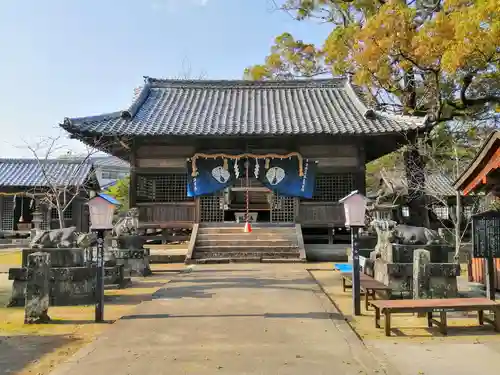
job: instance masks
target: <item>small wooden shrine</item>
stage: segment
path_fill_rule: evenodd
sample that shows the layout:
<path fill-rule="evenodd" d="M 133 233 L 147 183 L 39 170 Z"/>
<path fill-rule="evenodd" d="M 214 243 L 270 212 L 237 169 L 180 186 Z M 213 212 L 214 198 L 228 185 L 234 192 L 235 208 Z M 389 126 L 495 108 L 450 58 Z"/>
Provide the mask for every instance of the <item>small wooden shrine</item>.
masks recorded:
<path fill-rule="evenodd" d="M 500 132 L 495 130 L 484 143 L 471 163 L 454 184 L 455 189 L 461 192 L 466 196 L 471 195 L 484 194 L 487 202 L 500 196 Z M 485 267 L 483 258 L 473 258 L 470 263 L 469 277 L 471 281 L 485 283 Z M 500 290 L 500 259 L 496 259 L 496 289 Z"/>

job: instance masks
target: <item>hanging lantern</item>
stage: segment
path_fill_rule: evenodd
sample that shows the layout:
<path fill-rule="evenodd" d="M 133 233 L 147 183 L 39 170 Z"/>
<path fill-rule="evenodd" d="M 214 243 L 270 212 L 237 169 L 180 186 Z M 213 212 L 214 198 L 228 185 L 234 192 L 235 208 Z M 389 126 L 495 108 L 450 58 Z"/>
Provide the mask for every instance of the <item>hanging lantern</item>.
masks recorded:
<path fill-rule="evenodd" d="M 249 168 L 250 162 L 248 158 L 247 158 L 244 165 L 245 165 L 246 173 L 246 197 L 245 195 L 246 201 L 246 217 L 244 229 L 244 233 L 248 233 L 252 232 L 249 215 L 249 184 L 250 186 L 249 179 Z"/>
<path fill-rule="evenodd" d="M 229 169 L 228 160 L 229 159 L 224 158 L 223 165 L 224 170 L 228 171 L 227 170 Z"/>
<path fill-rule="evenodd" d="M 267 171 L 270 167 L 270 160 L 271 159 L 267 158 L 265 160 L 265 168 Z"/>

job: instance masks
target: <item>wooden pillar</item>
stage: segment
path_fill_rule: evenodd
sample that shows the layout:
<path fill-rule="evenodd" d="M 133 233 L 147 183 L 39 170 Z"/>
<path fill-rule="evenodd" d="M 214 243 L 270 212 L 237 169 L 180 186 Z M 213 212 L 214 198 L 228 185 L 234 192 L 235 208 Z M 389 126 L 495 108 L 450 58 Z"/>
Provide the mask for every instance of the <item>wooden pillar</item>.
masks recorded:
<path fill-rule="evenodd" d="M 355 190 L 364 195 L 366 194 L 366 160 L 364 140 L 357 143 L 357 160 L 358 160 L 356 173 L 355 176 Z"/>
<path fill-rule="evenodd" d="M 457 191 L 456 196 L 456 210 L 455 231 L 455 259 L 458 263 L 459 261 L 460 250 L 461 240 L 461 228 L 462 212 L 461 195 L 460 191 Z"/>
<path fill-rule="evenodd" d="M 4 196 L 0 196 L 0 230 L 3 230 L 3 212 L 4 200 Z"/>
<path fill-rule="evenodd" d="M 136 148 L 134 143 L 131 151 L 130 164 L 130 176 L 129 199 L 129 207 L 131 208 L 136 207 L 137 201 L 137 174 L 136 169 L 137 165 L 136 160 Z"/>

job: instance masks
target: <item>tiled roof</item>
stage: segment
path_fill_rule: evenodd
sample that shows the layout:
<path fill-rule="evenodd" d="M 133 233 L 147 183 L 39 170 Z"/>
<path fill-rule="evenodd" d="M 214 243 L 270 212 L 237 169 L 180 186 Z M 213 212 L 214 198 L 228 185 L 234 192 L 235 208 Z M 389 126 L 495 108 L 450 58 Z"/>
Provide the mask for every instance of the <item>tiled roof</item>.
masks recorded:
<path fill-rule="evenodd" d="M 372 110 L 366 106 L 357 89 L 346 79 L 278 81 L 195 81 L 154 79 L 147 77 L 142 90 L 128 110 L 90 117 L 76 118 L 66 118 L 61 126 L 72 134 L 133 135 L 149 136 L 156 135 L 178 136 L 187 135 L 269 135 L 292 134 L 375 134 L 392 133 L 425 127 L 428 123 L 426 118 L 393 115 Z"/>
<path fill-rule="evenodd" d="M 428 195 L 438 197 L 455 196 L 456 192 L 453 186 L 453 182 L 449 177 L 442 173 L 430 173 L 426 176 L 425 185 L 425 190 Z M 408 184 L 406 178 L 403 173 L 382 171 L 381 174 L 382 177 L 394 192 L 405 195 L 408 193 Z"/>
<path fill-rule="evenodd" d="M 91 163 L 69 160 L 65 159 L 61 160 L 56 159 L 39 161 L 34 159 L 0 159 L 0 187 L 46 187 L 50 184 L 56 185 L 77 186 L 81 186 L 89 178 L 93 168 Z"/>
<path fill-rule="evenodd" d="M 94 156 L 96 157 L 91 157 L 91 160 L 95 167 L 107 167 L 113 169 L 113 168 L 120 169 L 129 169 L 131 165 L 127 162 L 116 157 L 112 156 Z"/>

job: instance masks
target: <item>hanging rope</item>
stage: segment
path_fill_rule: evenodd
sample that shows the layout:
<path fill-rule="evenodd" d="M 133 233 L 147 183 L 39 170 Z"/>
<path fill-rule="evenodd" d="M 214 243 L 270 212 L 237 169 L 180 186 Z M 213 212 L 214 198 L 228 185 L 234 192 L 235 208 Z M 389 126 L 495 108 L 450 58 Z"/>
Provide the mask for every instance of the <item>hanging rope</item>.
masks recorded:
<path fill-rule="evenodd" d="M 21 211 L 19 221 L 21 223 L 25 222 L 24 221 L 23 215 L 24 209 L 24 200 L 22 196 L 21 198 Z"/>
<path fill-rule="evenodd" d="M 249 163 L 250 165 L 249 159 L 247 159 L 245 164 L 246 170 L 246 223 L 249 223 L 249 186 Z"/>
<path fill-rule="evenodd" d="M 224 167 L 226 170 L 227 163 L 226 159 L 238 160 L 243 158 L 266 159 L 265 165 L 267 170 L 269 167 L 269 158 L 280 159 L 284 159 L 293 157 L 297 157 L 298 161 L 298 166 L 299 176 L 303 177 L 303 158 L 301 154 L 297 152 L 293 152 L 286 154 L 281 154 L 283 155 L 273 153 L 258 155 L 260 154 L 245 153 L 237 155 L 234 155 L 222 153 L 213 154 L 197 153 L 191 158 L 192 170 L 192 177 L 198 176 L 198 172 L 196 164 L 196 160 L 199 158 L 214 159 L 221 158 L 225 159 L 224 163 Z"/>

